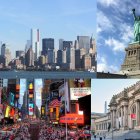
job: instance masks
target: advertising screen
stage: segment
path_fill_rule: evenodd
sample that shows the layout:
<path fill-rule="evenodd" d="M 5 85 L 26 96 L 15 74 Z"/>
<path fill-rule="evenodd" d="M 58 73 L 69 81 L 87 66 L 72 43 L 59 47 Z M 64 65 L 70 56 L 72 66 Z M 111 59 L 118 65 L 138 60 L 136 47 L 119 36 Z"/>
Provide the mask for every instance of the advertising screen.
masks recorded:
<path fill-rule="evenodd" d="M 67 114 L 63 117 L 60 117 L 60 123 L 64 123 L 73 124 L 84 124 L 84 116 L 83 115 L 75 114 Z"/>
<path fill-rule="evenodd" d="M 10 106 L 7 106 L 6 108 L 5 117 L 7 117 L 8 119 L 10 111 Z"/>
<path fill-rule="evenodd" d="M 29 103 L 29 115 L 33 115 L 33 103 Z"/>
<path fill-rule="evenodd" d="M 12 93 L 10 93 L 9 97 L 10 95 L 9 99 L 10 98 L 9 104 L 10 103 L 11 106 L 14 106 L 14 94 Z"/>
<path fill-rule="evenodd" d="M 73 100 L 78 100 L 78 98 L 86 96 L 91 94 L 91 80 L 89 79 L 72 79 L 74 80 L 69 80 L 70 92 L 70 99 Z"/>

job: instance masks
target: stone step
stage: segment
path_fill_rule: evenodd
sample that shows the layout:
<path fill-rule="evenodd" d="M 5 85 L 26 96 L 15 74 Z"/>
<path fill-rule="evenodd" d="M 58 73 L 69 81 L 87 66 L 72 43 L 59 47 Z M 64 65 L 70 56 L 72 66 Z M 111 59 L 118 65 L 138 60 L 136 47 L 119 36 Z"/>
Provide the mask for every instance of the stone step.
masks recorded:
<path fill-rule="evenodd" d="M 123 140 L 127 139 L 140 140 L 140 131 L 138 130 L 128 130 L 130 131 L 119 132 L 121 133 L 117 132 L 118 133 L 114 132 L 113 133 L 113 137 L 114 139 L 112 140 Z M 110 135 L 107 136 L 108 139 L 111 139 L 112 137 L 111 133 Z"/>

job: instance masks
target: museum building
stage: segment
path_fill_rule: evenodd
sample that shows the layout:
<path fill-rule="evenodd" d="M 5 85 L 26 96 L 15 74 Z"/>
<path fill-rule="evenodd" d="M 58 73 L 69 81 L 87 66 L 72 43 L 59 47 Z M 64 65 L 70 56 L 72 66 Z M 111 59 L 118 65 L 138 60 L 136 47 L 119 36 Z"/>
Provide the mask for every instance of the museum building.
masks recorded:
<path fill-rule="evenodd" d="M 94 122 L 95 122 L 96 128 L 95 133 L 99 135 L 106 135 L 104 134 L 110 131 L 110 130 L 117 131 L 122 130 L 120 131 L 127 130 L 140 130 L 140 81 L 130 87 L 124 88 L 124 90 L 117 94 L 113 96 L 110 102 L 109 107 L 108 113 L 106 115 L 96 119 Z"/>

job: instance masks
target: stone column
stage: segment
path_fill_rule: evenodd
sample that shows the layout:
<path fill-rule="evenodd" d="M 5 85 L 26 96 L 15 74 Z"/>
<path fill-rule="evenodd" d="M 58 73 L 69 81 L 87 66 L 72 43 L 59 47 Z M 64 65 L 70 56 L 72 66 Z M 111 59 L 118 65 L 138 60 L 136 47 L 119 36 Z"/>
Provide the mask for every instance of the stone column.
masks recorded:
<path fill-rule="evenodd" d="M 121 127 L 123 127 L 123 105 L 121 108 Z"/>
<path fill-rule="evenodd" d="M 127 128 L 128 126 L 128 112 L 127 114 L 128 109 L 127 106 L 124 106 L 124 127 Z"/>
<path fill-rule="evenodd" d="M 136 125 L 139 126 L 140 126 L 140 102 L 138 100 L 136 103 Z"/>
<path fill-rule="evenodd" d="M 113 120 L 114 118 L 113 123 L 114 121 L 114 126 L 112 127 L 116 128 L 116 110 L 113 110 Z"/>
<path fill-rule="evenodd" d="M 113 130 L 113 110 L 111 110 L 111 127 Z"/>

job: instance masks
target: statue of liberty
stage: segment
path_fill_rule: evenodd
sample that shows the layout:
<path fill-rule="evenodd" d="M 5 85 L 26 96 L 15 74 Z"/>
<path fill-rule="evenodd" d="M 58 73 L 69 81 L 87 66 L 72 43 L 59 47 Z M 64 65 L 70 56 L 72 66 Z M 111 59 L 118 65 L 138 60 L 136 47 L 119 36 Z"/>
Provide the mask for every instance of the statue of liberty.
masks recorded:
<path fill-rule="evenodd" d="M 140 43 L 140 16 L 136 16 L 135 11 L 135 9 L 132 9 L 134 20 L 134 42 L 135 42 L 139 41 Z"/>

